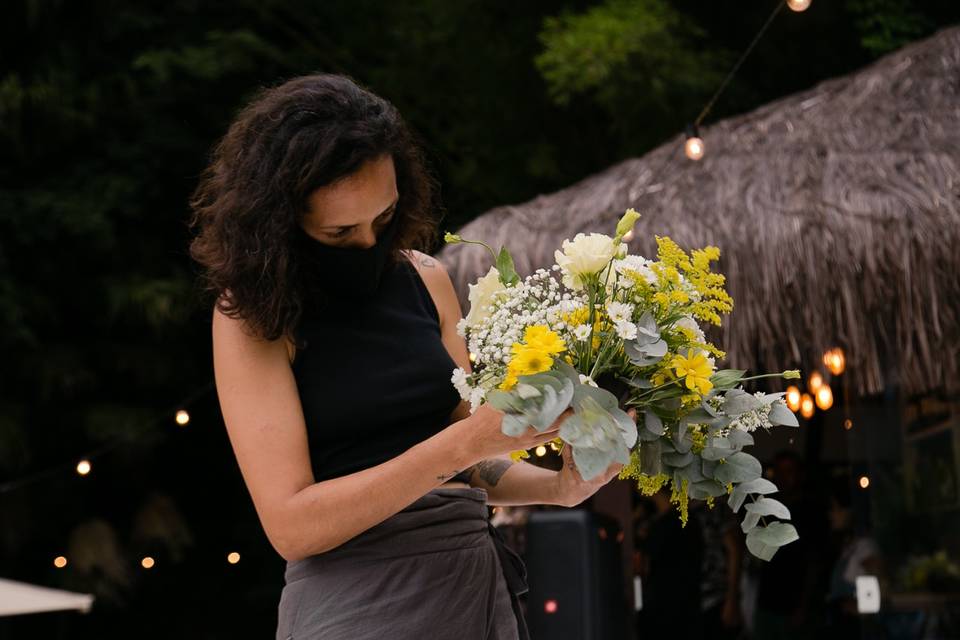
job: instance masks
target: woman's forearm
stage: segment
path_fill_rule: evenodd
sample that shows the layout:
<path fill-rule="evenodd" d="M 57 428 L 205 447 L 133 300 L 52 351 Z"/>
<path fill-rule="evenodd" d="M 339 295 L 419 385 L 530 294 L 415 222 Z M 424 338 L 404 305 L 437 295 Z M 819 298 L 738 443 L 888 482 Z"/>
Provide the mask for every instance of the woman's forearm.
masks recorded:
<path fill-rule="evenodd" d="M 511 506 L 541 504 L 560 505 L 556 491 L 557 472 L 535 466 L 524 462 L 515 463 L 506 455 L 483 460 L 472 467 L 471 486 L 483 488 L 488 492 L 488 503 L 492 506 Z"/>
<path fill-rule="evenodd" d="M 278 552 L 289 561 L 324 552 L 334 548 L 390 517 L 477 461 L 463 443 L 463 435 L 452 428 L 447 428 L 386 462 L 351 474 L 311 484 L 293 495 L 284 506 L 284 522 L 282 539 L 272 541 Z"/>

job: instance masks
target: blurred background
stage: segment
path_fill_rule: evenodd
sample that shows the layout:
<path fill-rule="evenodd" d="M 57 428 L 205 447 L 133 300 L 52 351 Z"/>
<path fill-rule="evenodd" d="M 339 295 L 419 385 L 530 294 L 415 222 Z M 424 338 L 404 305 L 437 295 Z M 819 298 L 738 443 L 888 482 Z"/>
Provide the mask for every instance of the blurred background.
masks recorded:
<path fill-rule="evenodd" d="M 680 177 L 684 129 L 698 115 L 765 22 L 774 3 L 734 0 L 478 1 L 273 0 L 134 2 L 37 0 L 4 3 L 0 42 L 0 578 L 95 596 L 90 612 L 52 611 L 0 617 L 1 638 L 254 638 L 273 634 L 284 564 L 264 536 L 229 446 L 212 385 L 209 308 L 198 303 L 194 266 L 187 255 L 187 200 L 215 140 L 256 88 L 315 71 L 344 72 L 393 102 L 421 136 L 442 184 L 446 231 L 502 219 L 505 210 L 536 211 L 541 199 L 633 159 L 653 157 L 653 166 Z M 666 621 L 649 613 L 656 602 L 671 621 L 720 614 L 730 637 L 802 637 L 840 628 L 846 637 L 960 637 L 960 404 L 958 398 L 957 263 L 922 259 L 925 248 L 958 236 L 960 119 L 953 97 L 960 96 L 960 4 L 943 0 L 815 0 L 804 12 L 784 11 L 756 44 L 701 126 L 736 120 L 771 103 L 866 68 L 900 70 L 897 51 L 916 51 L 940 85 L 899 86 L 889 95 L 916 95 L 913 112 L 935 104 L 916 136 L 938 162 L 938 174 L 889 165 L 916 190 L 900 190 L 907 212 L 926 196 L 924 223 L 878 216 L 875 230 L 908 235 L 914 260 L 903 260 L 904 286 L 889 287 L 883 277 L 864 280 L 863 300 L 902 300 L 919 287 L 928 302 L 864 329 L 877 361 L 864 361 L 845 336 L 778 333 L 778 339 L 812 347 L 767 349 L 751 365 L 801 366 L 806 374 L 795 399 L 801 430 L 757 443 L 757 451 L 792 506 L 801 539 L 764 567 L 745 560 L 737 524 L 712 515 L 674 532 L 658 500 L 640 500 L 627 482 L 614 483 L 585 505 L 616 550 L 624 585 L 612 614 L 625 620 L 613 636 L 539 634 L 534 638 L 652 638 Z M 884 608 L 879 614 L 858 613 L 851 579 L 859 572 L 881 577 Z M 563 230 L 598 230 L 597 221 L 622 212 L 619 201 L 580 207 Z M 908 326 L 927 327 L 923 366 L 912 366 L 895 347 Z M 724 137 L 704 137 L 708 154 L 739 144 L 759 130 L 718 126 Z M 718 341 L 742 343 L 737 358 L 764 341 L 760 323 L 744 321 L 747 334 Z M 446 253 L 461 294 L 475 273 L 461 255 Z M 502 522 L 526 548 L 526 514 L 502 515 Z M 656 556 L 689 549 L 689 566 L 657 568 Z M 684 186 L 709 204 L 714 184 L 692 175 Z M 883 139 L 884 124 L 874 122 L 860 138 Z M 637 576 L 648 586 L 646 607 L 634 597 Z M 863 187 L 876 192 L 894 173 Z M 825 303 L 822 315 L 848 318 Z M 666 222 L 641 233 L 673 231 Z M 542 612 L 533 590 L 526 606 Z M 533 463 L 555 464 L 548 451 Z M 738 308 L 727 325 L 738 332 Z"/>

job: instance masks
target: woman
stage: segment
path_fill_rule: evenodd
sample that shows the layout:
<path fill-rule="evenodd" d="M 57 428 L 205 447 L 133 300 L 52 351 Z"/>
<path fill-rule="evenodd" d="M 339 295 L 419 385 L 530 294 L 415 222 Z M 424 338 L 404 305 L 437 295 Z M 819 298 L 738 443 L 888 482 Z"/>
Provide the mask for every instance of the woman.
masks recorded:
<path fill-rule="evenodd" d="M 467 348 L 455 328 L 462 314 L 450 278 L 441 264 L 425 254 L 437 236 L 436 189 L 412 136 L 393 105 L 342 76 L 322 74 L 296 78 L 260 93 L 240 112 L 217 147 L 192 200 L 195 237 L 190 253 L 203 267 L 204 287 L 216 297 L 212 322 L 215 379 L 226 428 L 244 480 L 269 541 L 287 563 L 276 638 L 374 639 L 419 637 L 473 639 L 527 637 L 516 596 L 525 589 L 523 563 L 498 540 L 488 521 L 486 505 L 534 504 L 577 505 L 618 473 L 620 464 L 588 483 L 573 468 L 568 447 L 563 471 L 554 472 L 526 464 L 512 464 L 508 451 L 537 446 L 555 438 L 565 413 L 546 431 L 513 438 L 501 433 L 501 412 L 484 405 L 471 415 L 449 380 L 455 365 L 470 370 Z"/>

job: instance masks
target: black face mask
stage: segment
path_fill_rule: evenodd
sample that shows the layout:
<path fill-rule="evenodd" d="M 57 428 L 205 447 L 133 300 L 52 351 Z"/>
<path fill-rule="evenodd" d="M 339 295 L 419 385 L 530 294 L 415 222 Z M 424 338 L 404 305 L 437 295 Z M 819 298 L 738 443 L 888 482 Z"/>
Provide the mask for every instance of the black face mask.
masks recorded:
<path fill-rule="evenodd" d="M 385 228 L 378 234 L 376 244 L 368 248 L 350 248 L 327 245 L 312 237 L 297 223 L 295 230 L 295 243 L 301 266 L 301 274 L 306 291 L 312 296 L 338 298 L 368 298 L 375 294 L 380 284 L 398 226 L 399 215 L 394 214 Z"/>

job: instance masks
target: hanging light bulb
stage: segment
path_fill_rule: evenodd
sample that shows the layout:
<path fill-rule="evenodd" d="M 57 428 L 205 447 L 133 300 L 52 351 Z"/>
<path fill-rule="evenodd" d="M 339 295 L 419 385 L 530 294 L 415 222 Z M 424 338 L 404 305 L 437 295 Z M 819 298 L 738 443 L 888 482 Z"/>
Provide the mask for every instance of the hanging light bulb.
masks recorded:
<path fill-rule="evenodd" d="M 701 159 L 705 152 L 705 146 L 696 125 L 689 125 L 686 131 L 685 154 L 692 160 L 697 161 Z"/>
<path fill-rule="evenodd" d="M 820 388 L 823 384 L 823 377 L 820 372 L 815 370 L 809 375 L 807 387 L 808 386 L 809 391 L 815 394 Z"/>
<path fill-rule="evenodd" d="M 78 474 L 84 476 L 90 473 L 91 469 L 91 463 L 85 459 L 80 461 L 77 465 L 76 470 Z"/>
<path fill-rule="evenodd" d="M 228 563 L 233 564 L 237 564 L 240 560 L 240 554 L 236 552 L 232 552 L 228 554 L 227 559 Z"/>
<path fill-rule="evenodd" d="M 813 398 L 808 394 L 802 394 L 801 405 L 801 414 L 805 419 L 809 419 L 814 415 L 815 407 Z"/>
<path fill-rule="evenodd" d="M 843 350 L 838 347 L 826 351 L 823 356 L 823 363 L 833 375 L 841 375 L 845 369 L 845 358 Z"/>
<path fill-rule="evenodd" d="M 865 489 L 869 487 L 870 483 L 869 477 L 867 476 L 861 476 L 859 479 L 859 484 L 862 489 Z"/>
<path fill-rule="evenodd" d="M 824 411 L 828 410 L 833 405 L 833 397 L 832 390 L 829 385 L 824 384 L 816 391 L 816 403 L 817 407 Z"/>
<path fill-rule="evenodd" d="M 59 556 L 55 558 L 54 563 L 55 567 L 60 568 L 64 568 L 67 564 L 67 559 L 63 556 Z"/>
<path fill-rule="evenodd" d="M 843 423 L 843 426 L 845 430 L 849 430 L 853 428 L 853 422 L 850 418 L 846 418 Z"/>
<path fill-rule="evenodd" d="M 147 556 L 142 559 L 141 563 L 142 567 L 146 569 L 150 569 L 154 567 L 155 563 L 154 558 Z"/>
<path fill-rule="evenodd" d="M 811 0 L 787 0 L 787 4 L 790 9 L 796 12 L 801 12 L 806 10 L 811 5 Z"/>
<path fill-rule="evenodd" d="M 176 415 L 176 421 L 180 426 L 184 426 L 188 424 L 190 420 L 189 413 L 185 410 L 179 410 Z"/>
<path fill-rule="evenodd" d="M 801 404 L 801 393 L 798 387 L 792 385 L 786 388 L 786 401 L 789 409 L 795 413 L 800 410 Z"/>

